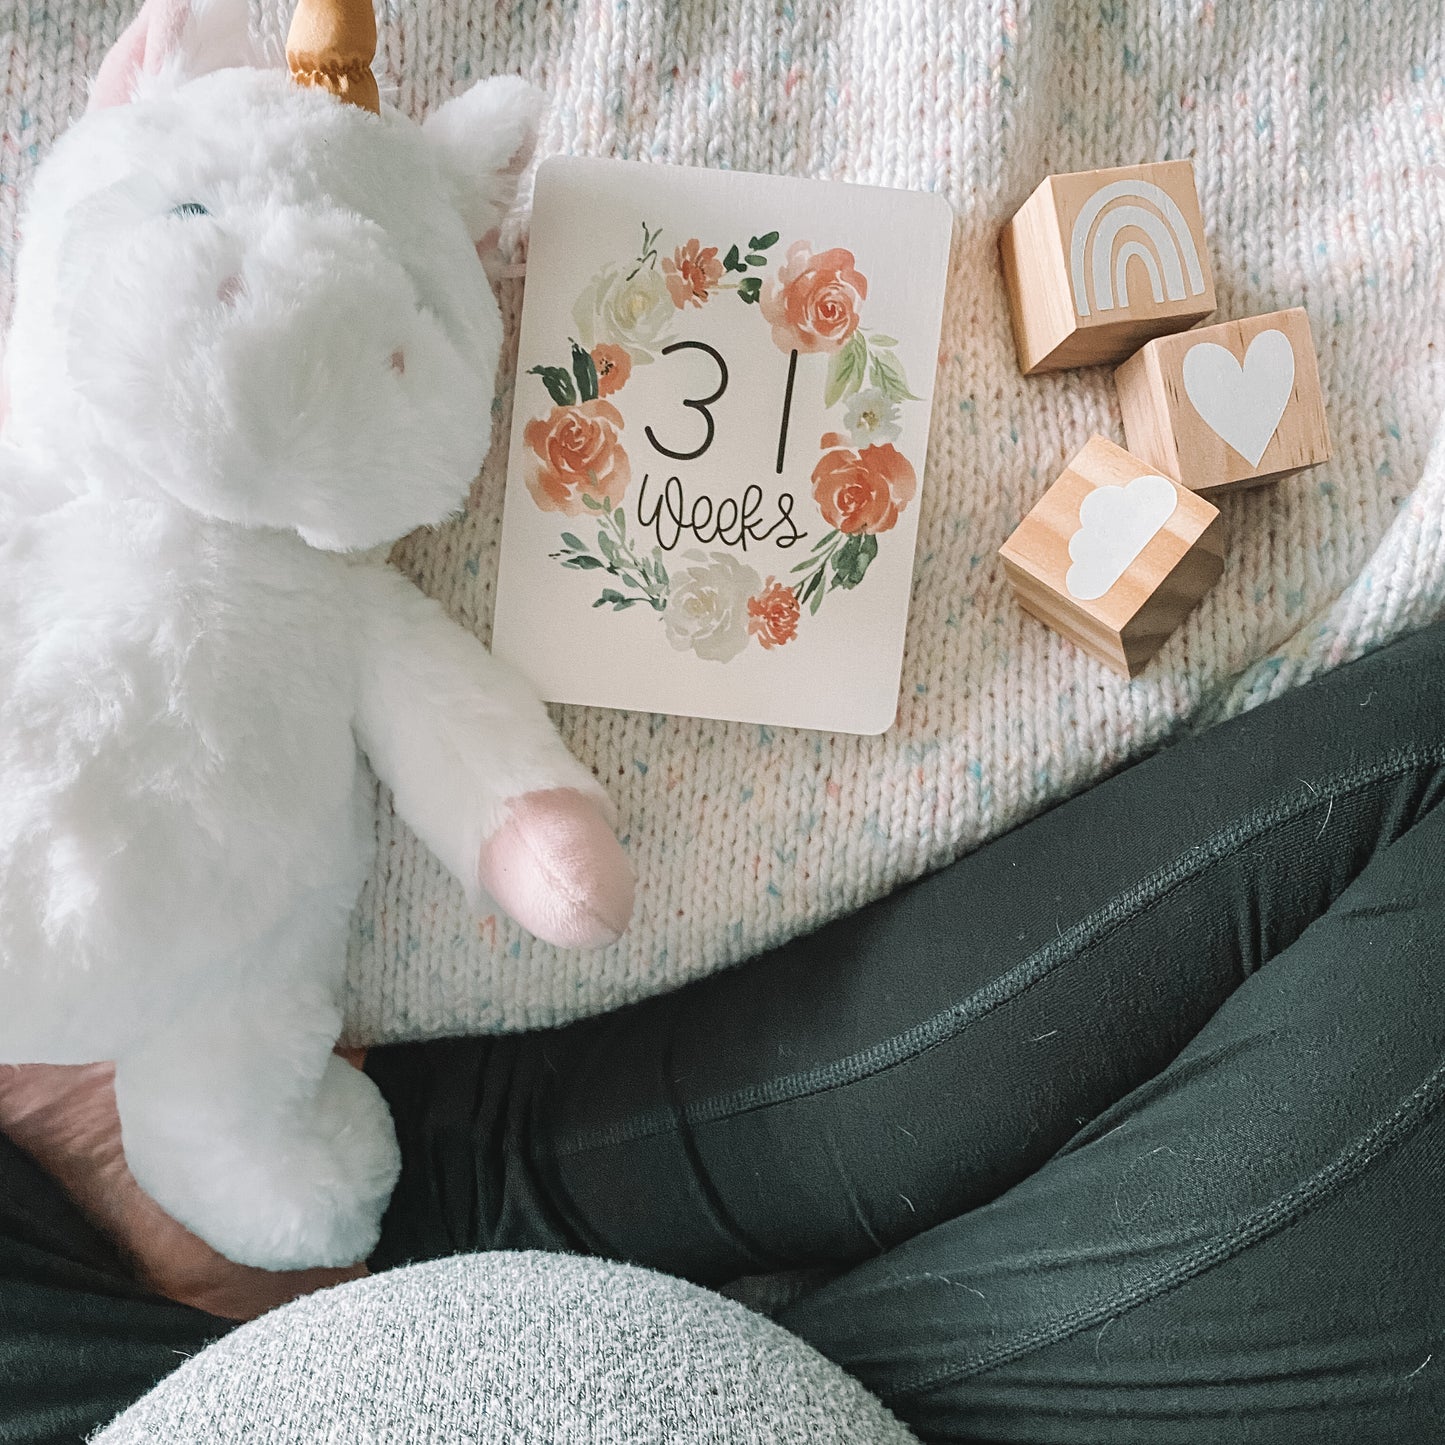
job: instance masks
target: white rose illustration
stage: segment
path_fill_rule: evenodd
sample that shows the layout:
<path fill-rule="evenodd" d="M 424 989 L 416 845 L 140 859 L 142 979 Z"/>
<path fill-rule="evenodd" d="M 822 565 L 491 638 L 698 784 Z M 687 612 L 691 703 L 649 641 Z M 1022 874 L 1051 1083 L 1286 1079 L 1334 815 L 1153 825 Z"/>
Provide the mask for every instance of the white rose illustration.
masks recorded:
<path fill-rule="evenodd" d="M 665 333 L 677 310 L 661 273 L 649 265 L 635 270 L 631 276 L 624 268 L 611 265 L 598 274 L 577 301 L 572 314 L 583 346 L 589 349 L 600 343 L 612 343 L 625 349 L 635 363 L 651 362 L 653 353 L 666 339 Z"/>
<path fill-rule="evenodd" d="M 677 650 L 692 649 L 699 658 L 727 663 L 747 647 L 748 599 L 762 591 L 760 574 L 728 554 L 693 551 L 685 555 L 692 565 L 673 570 L 668 602 L 663 618 L 670 643 Z"/>
<path fill-rule="evenodd" d="M 869 388 L 858 391 L 845 407 L 844 422 L 854 447 L 893 442 L 898 439 L 901 429 L 897 423 L 898 407 L 878 388 Z"/>

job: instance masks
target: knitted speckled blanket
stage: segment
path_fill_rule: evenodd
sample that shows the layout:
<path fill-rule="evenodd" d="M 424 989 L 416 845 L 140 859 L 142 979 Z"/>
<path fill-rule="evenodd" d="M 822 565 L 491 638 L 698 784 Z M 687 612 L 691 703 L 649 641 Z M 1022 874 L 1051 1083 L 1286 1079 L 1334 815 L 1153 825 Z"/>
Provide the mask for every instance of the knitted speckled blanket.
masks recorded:
<path fill-rule="evenodd" d="M 612 790 L 640 877 L 639 915 L 623 942 L 600 954 L 559 954 L 497 919 L 470 917 L 459 889 L 377 797 L 378 866 L 356 913 L 349 1015 L 365 1040 L 548 1024 L 674 986 L 855 907 L 1021 820 L 1182 727 L 1236 713 L 1445 610 L 1445 10 L 1416 0 L 1109 0 L 521 0 L 384 0 L 377 68 L 383 96 L 417 117 L 473 77 L 507 70 L 527 75 L 551 95 L 540 149 L 937 189 L 957 216 L 898 724 L 884 736 L 858 738 L 581 708 L 558 710 L 563 734 Z M 995 255 L 999 226 L 1046 173 L 1194 155 L 1223 318 L 1304 304 L 1315 332 L 1336 458 L 1324 468 L 1224 503 L 1229 545 L 1224 578 L 1142 678 L 1127 684 L 1018 611 L 994 552 L 1071 453 L 1096 429 L 1123 441 L 1108 370 L 1025 380 L 1018 375 Z M 131 13 L 134 0 L 4 0 L 0 13 L 6 67 L 0 213 L 5 315 L 17 201 L 37 156 L 84 102 L 86 79 Z M 483 638 L 490 625 L 504 470 L 500 444 L 478 480 L 466 518 L 400 545 L 398 562 Z M 279 36 L 284 0 L 266 0 L 257 24 Z M 500 283 L 514 342 L 521 284 Z M 507 434 L 510 372 L 498 391 L 498 437 Z"/>

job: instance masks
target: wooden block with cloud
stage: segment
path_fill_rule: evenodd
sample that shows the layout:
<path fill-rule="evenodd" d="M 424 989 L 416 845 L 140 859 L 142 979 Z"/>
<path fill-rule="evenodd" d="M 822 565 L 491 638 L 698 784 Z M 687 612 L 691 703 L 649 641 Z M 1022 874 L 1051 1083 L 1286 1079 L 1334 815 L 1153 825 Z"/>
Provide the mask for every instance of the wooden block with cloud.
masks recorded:
<path fill-rule="evenodd" d="M 1091 437 L 999 551 L 1017 600 L 1023 608 L 1126 677 L 1137 674 L 1220 576 L 1223 565 L 1222 530 L 1218 508 L 1101 436 Z"/>
<path fill-rule="evenodd" d="M 1130 452 L 1196 491 L 1215 494 L 1268 482 L 1329 459 L 1331 447 L 1314 347 L 1307 314 L 1298 307 L 1206 327 L 1150 341 L 1116 371 L 1116 384 Z"/>
<path fill-rule="evenodd" d="M 1150 338 L 1187 328 L 1215 310 L 1215 293 L 1192 163 L 1184 160 L 1047 176 L 1001 232 L 1000 253 L 1021 369 L 1025 374 L 1122 361 Z"/>

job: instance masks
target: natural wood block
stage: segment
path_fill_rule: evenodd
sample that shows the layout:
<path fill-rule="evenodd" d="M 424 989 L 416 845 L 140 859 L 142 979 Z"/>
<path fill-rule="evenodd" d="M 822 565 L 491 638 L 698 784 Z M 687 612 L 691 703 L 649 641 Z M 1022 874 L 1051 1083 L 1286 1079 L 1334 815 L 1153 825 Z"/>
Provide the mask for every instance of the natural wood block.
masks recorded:
<path fill-rule="evenodd" d="M 1198 492 L 1214 493 L 1258 485 L 1330 459 L 1331 447 L 1315 352 L 1306 311 L 1296 308 L 1210 326 L 1150 341 L 1116 371 L 1116 384 L 1130 452 Z"/>
<path fill-rule="evenodd" d="M 1020 368 L 1026 374 L 1121 361 L 1150 338 L 1189 327 L 1215 310 L 1215 291 L 1191 161 L 1176 161 L 1047 176 L 1004 228 L 1000 240 L 1001 261 L 1011 309 Z"/>
<path fill-rule="evenodd" d="M 1093 436 L 999 550 L 1020 606 L 1126 676 L 1136 675 L 1217 579 L 1223 568 L 1222 530 L 1218 508 L 1101 436 Z"/>

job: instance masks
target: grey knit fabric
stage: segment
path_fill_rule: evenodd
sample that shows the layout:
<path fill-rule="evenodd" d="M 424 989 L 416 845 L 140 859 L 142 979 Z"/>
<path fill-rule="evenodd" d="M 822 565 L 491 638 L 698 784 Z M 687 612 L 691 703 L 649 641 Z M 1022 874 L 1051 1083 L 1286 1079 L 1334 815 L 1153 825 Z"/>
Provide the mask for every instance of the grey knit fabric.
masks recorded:
<path fill-rule="evenodd" d="M 400 1445 L 482 1441 L 487 1445 L 811 1445 L 902 1445 L 915 1439 L 861 1385 L 780 1327 L 732 1301 L 661 1274 L 606 1262 L 533 1252 L 472 1255 L 394 1270 L 305 1298 L 236 1330 L 189 1361 L 94 1438 L 94 1445 L 223 1445 L 233 1441 Z"/>

